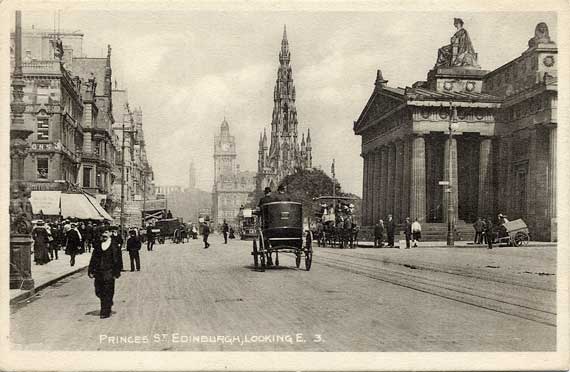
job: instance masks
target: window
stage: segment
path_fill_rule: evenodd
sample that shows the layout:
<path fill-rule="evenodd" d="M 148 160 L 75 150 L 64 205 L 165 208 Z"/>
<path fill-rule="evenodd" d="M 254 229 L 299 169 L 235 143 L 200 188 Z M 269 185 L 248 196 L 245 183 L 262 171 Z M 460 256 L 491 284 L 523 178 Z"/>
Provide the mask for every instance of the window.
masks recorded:
<path fill-rule="evenodd" d="M 101 187 L 102 175 L 100 171 L 98 171 L 96 175 L 96 185 L 97 187 Z"/>
<path fill-rule="evenodd" d="M 88 188 L 90 187 L 91 183 L 91 174 L 92 168 L 86 167 L 84 167 L 83 170 L 83 187 Z"/>
<path fill-rule="evenodd" d="M 37 139 L 40 140 L 49 140 L 49 125 L 48 118 L 42 118 L 37 120 Z"/>
<path fill-rule="evenodd" d="M 43 158 L 39 157 L 38 159 L 37 157 L 37 178 L 39 179 L 43 179 L 47 180 L 48 179 L 49 169 L 49 162 L 48 158 Z"/>
<path fill-rule="evenodd" d="M 96 142 L 95 143 L 95 153 L 98 157 L 100 154 L 100 142 L 98 141 Z"/>

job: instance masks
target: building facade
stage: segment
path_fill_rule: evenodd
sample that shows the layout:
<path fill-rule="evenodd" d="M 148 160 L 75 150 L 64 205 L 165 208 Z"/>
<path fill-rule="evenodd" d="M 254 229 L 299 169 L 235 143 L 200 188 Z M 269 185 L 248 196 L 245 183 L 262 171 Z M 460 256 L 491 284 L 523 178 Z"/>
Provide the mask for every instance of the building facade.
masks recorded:
<path fill-rule="evenodd" d="M 290 53 L 286 30 L 284 29 L 279 56 L 279 66 L 277 72 L 277 77 L 274 89 L 274 105 L 271 124 L 271 131 L 269 143 L 265 130 L 260 135 L 258 146 L 258 168 L 256 178 L 256 189 L 258 193 L 266 187 L 276 188 L 281 180 L 286 176 L 293 173 L 299 168 L 312 168 L 312 147 L 309 129 L 306 137 L 302 134 L 300 145 L 298 139 L 298 123 L 296 107 L 296 93 L 290 61 Z"/>
<path fill-rule="evenodd" d="M 255 187 L 255 173 L 247 171 L 241 171 L 237 159 L 236 145 L 234 136 L 230 135 L 229 125 L 225 117 L 220 128 L 220 133 L 214 139 L 214 182 L 212 194 L 213 222 L 219 226 L 226 220 L 229 224 L 233 224 L 237 223 L 237 217 L 240 207 L 246 204 L 250 193 L 254 191 Z"/>
<path fill-rule="evenodd" d="M 391 88 L 378 70 L 374 91 L 354 127 L 355 134 L 362 136 L 362 156 L 364 160 L 363 199 L 363 225 L 370 226 L 391 212 L 398 223 L 408 216 L 421 222 L 438 224 L 447 221 L 448 199 L 450 194 L 456 222 L 460 225 L 480 217 L 489 217 L 496 221 L 498 213 L 506 214 L 510 220 L 521 218 L 527 223 L 534 239 L 556 240 L 556 168 L 557 46 L 549 37 L 547 24 L 540 23 L 521 56 L 492 71 L 485 71 L 478 67 L 476 52 L 469 56 L 457 52 L 463 45 L 446 46 L 440 49 L 438 64 L 428 73 L 426 81 L 418 82 L 407 88 Z M 450 186 L 441 186 L 440 181 L 450 182 Z"/>

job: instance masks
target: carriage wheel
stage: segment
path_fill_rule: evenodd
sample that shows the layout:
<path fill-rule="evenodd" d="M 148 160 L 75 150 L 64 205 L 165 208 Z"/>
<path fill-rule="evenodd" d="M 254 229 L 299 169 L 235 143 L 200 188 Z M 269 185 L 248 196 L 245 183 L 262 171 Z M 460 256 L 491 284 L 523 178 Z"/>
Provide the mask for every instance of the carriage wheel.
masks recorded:
<path fill-rule="evenodd" d="M 265 246 L 263 238 L 263 235 L 260 231 L 259 244 L 259 251 L 260 265 L 260 269 L 262 272 L 265 271 L 266 265 L 266 253 Z"/>
<path fill-rule="evenodd" d="M 305 254 L 305 265 L 306 271 L 310 271 L 311 266 L 312 262 L 312 251 L 307 251 Z"/>
<path fill-rule="evenodd" d="M 254 262 L 254 266 L 256 269 L 259 265 L 258 253 L 257 242 L 255 239 L 253 242 L 253 250 Z"/>
<path fill-rule="evenodd" d="M 515 235 L 514 239 L 514 243 L 516 246 L 527 245 L 529 241 L 529 235 L 523 232 L 519 232 Z"/>
<path fill-rule="evenodd" d="M 300 252 L 296 252 L 296 256 L 295 261 L 297 269 L 298 268 L 300 268 L 301 260 L 301 254 Z"/>
<path fill-rule="evenodd" d="M 312 262 L 312 255 L 313 251 L 312 246 L 313 236 L 311 232 L 310 231 L 307 235 L 306 239 L 305 256 L 305 267 L 307 271 L 310 271 L 311 266 Z"/>

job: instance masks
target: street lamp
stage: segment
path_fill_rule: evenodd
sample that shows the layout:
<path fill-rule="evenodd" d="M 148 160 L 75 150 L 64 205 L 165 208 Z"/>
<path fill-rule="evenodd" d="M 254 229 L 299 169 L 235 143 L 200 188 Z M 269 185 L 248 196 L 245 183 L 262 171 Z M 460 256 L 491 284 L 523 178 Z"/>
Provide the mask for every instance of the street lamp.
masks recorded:
<path fill-rule="evenodd" d="M 448 152 L 448 185 L 447 214 L 447 246 L 454 246 L 455 219 L 454 202 L 454 186 L 452 181 L 453 169 L 453 158 L 452 149 L 453 131 L 456 130 L 457 124 L 457 111 L 455 106 L 450 102 L 449 124 L 448 131 L 449 129 Z"/>

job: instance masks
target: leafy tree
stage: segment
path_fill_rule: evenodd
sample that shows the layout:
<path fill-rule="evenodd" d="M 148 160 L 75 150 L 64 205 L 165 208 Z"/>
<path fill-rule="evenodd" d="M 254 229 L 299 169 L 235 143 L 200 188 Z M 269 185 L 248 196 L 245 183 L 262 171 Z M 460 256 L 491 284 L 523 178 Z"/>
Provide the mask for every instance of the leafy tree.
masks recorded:
<path fill-rule="evenodd" d="M 315 202 L 313 199 L 320 196 L 331 196 L 333 188 L 333 180 L 323 171 L 319 169 L 299 169 L 294 173 L 287 176 L 279 184 L 285 186 L 287 191 L 293 200 L 302 203 L 305 217 L 313 218 Z M 335 185 L 335 192 L 337 196 L 344 196 L 341 190 L 341 185 L 337 182 Z"/>

